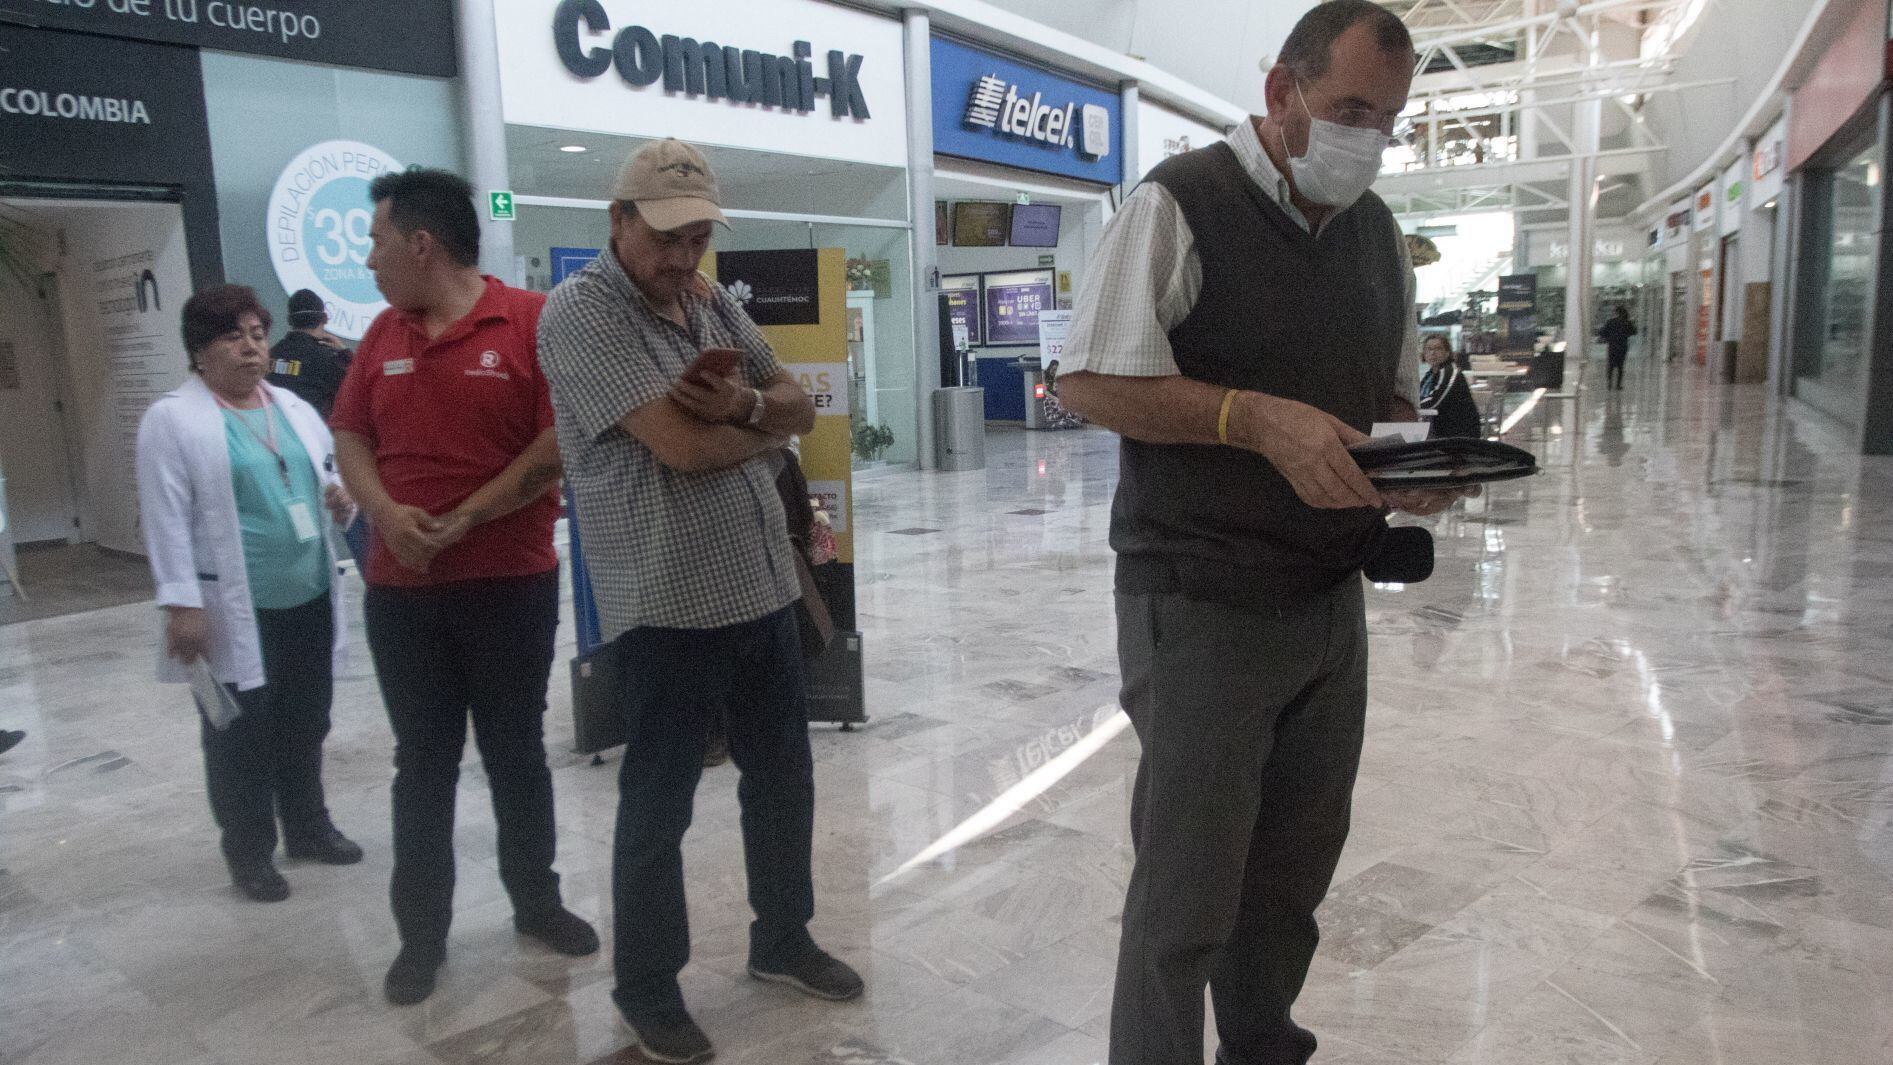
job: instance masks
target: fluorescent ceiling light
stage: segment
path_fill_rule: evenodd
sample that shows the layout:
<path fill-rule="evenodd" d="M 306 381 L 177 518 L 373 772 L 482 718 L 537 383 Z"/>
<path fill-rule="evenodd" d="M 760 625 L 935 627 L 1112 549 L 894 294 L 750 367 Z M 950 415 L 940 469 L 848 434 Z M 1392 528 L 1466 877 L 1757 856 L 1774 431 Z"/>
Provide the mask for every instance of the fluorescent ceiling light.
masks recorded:
<path fill-rule="evenodd" d="M 559 150 L 566 153 L 583 153 L 589 150 L 586 146 L 580 145 L 566 145 L 560 147 Z"/>

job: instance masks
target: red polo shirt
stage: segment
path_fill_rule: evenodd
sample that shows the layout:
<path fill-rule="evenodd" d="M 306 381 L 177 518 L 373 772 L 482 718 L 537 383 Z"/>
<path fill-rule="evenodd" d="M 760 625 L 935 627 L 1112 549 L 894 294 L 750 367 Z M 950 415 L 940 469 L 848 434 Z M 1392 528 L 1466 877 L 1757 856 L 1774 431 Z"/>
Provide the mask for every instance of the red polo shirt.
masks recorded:
<path fill-rule="evenodd" d="M 470 313 L 430 341 L 417 316 L 391 308 L 377 317 L 359 346 L 336 400 L 330 425 L 366 438 L 374 450 L 382 483 L 395 501 L 438 515 L 447 513 L 511 464 L 553 421 L 548 387 L 537 360 L 536 336 L 544 295 L 509 287 L 489 275 L 486 290 Z M 559 565 L 551 537 L 560 510 L 557 489 L 550 489 L 543 498 L 505 517 L 474 527 L 461 541 L 438 554 L 425 575 L 403 567 L 376 535 L 364 579 L 374 585 L 419 586 L 543 573 Z"/>

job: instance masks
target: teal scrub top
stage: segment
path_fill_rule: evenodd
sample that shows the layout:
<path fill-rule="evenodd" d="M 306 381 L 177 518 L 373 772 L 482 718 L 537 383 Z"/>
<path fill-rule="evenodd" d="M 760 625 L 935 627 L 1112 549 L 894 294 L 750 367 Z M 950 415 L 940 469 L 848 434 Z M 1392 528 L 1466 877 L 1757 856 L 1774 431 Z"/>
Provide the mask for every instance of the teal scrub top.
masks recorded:
<path fill-rule="evenodd" d="M 273 402 L 258 410 L 223 410 L 244 554 L 253 606 L 259 609 L 286 609 L 303 605 L 330 590 L 330 576 L 322 525 L 329 520 L 323 501 L 323 490 L 299 437 Z M 298 500 L 305 505 L 314 536 L 302 540 L 290 510 Z M 266 446 L 272 421 L 281 460 Z M 288 483 L 283 479 L 282 464 L 288 465 Z"/>

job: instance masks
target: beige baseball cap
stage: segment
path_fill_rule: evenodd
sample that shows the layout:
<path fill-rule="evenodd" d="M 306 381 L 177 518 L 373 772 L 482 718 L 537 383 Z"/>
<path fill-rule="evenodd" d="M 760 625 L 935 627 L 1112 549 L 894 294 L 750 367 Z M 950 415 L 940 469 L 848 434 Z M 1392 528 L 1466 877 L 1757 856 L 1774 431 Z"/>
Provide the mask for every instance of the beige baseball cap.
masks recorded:
<path fill-rule="evenodd" d="M 706 159 L 697 149 L 673 137 L 640 147 L 628 157 L 620 170 L 612 190 L 613 200 L 632 200 L 647 223 L 659 231 L 670 232 L 697 222 L 712 221 L 728 227 L 729 223 L 720 208 L 720 191 Z"/>

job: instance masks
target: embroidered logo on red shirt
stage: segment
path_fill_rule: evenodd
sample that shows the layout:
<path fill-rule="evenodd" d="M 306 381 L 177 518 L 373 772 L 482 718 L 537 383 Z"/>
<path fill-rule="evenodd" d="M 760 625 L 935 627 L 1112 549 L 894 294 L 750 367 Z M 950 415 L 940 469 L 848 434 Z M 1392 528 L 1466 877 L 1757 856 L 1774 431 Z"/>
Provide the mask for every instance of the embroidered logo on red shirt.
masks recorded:
<path fill-rule="evenodd" d="M 495 351 L 490 349 L 483 352 L 480 356 L 480 368 L 465 370 L 465 376 L 487 377 L 503 380 L 510 380 L 510 373 L 499 369 L 503 358 Z"/>

